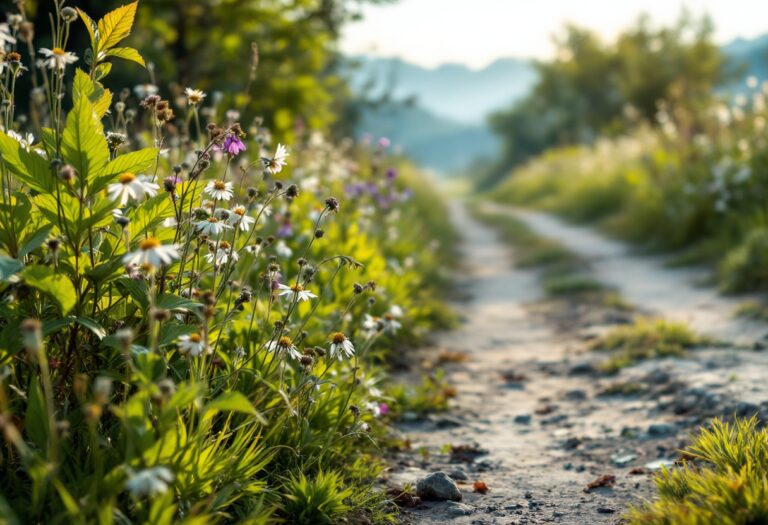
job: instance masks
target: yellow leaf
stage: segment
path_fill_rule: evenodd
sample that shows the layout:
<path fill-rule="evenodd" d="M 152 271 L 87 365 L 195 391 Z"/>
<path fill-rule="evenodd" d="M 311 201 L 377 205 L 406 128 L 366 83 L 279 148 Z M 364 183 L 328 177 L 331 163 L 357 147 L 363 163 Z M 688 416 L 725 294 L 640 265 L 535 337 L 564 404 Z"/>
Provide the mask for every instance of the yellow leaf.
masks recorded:
<path fill-rule="evenodd" d="M 136 49 L 129 47 L 116 47 L 106 52 L 104 56 L 109 57 L 115 57 L 120 58 L 134 62 L 144 67 L 146 67 L 144 60 Z"/>
<path fill-rule="evenodd" d="M 94 110 L 99 117 L 103 117 L 109 109 L 112 101 L 112 94 L 109 89 L 105 89 L 103 93 L 99 99 L 94 102 Z"/>
<path fill-rule="evenodd" d="M 129 35 L 133 24 L 138 5 L 138 1 L 122 6 L 106 14 L 98 23 L 98 42 L 97 51 L 101 51 L 109 49 L 115 46 L 122 40 Z"/>
<path fill-rule="evenodd" d="M 94 46 L 95 40 L 96 38 L 95 34 L 97 27 L 96 23 L 82 10 L 80 8 L 76 8 L 79 15 L 82 20 L 86 26 L 90 38 L 91 46 Z"/>

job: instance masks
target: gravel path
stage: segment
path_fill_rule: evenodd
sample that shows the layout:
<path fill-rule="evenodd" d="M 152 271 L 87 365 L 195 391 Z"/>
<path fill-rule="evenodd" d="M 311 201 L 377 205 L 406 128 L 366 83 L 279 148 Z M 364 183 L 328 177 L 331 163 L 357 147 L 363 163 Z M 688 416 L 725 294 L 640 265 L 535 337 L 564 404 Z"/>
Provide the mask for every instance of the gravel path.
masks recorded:
<path fill-rule="evenodd" d="M 458 394 L 449 412 L 403 423 L 400 429 L 411 442 L 411 449 L 395 454 L 389 480 L 394 486 L 413 485 L 430 472 L 443 471 L 456 480 L 463 497 L 461 503 L 424 501 L 416 507 L 403 509 L 405 523 L 516 524 L 555 523 L 565 524 L 616 523 L 628 506 L 652 497 L 652 472 L 661 464 L 675 459 L 689 432 L 715 414 L 763 412 L 768 390 L 761 381 L 768 366 L 768 354 L 725 347 L 700 350 L 691 358 L 654 360 L 623 370 L 619 376 L 605 377 L 593 371 L 594 353 L 584 353 L 586 333 L 619 322 L 613 312 L 584 312 L 580 305 L 567 305 L 565 314 L 583 318 L 577 329 L 564 330 L 553 318 L 539 287 L 537 271 L 514 268 L 514 255 L 488 228 L 472 219 L 459 201 L 453 202 L 451 214 L 463 237 L 460 285 L 470 298 L 456 305 L 463 320 L 458 330 L 438 335 L 433 348 L 425 350 L 425 358 L 447 351 L 467 353 L 467 362 L 442 364 Z M 696 271 L 667 269 L 660 258 L 636 257 L 623 246 L 584 228 L 570 226 L 543 214 L 497 207 L 495 211 L 516 214 L 542 235 L 559 240 L 591 262 L 596 278 L 619 289 L 626 299 L 644 309 L 669 318 L 688 322 L 695 328 L 729 342 L 734 336 L 756 340 L 768 331 L 765 325 L 734 320 L 731 313 L 737 302 L 691 284 L 700 276 Z M 637 383 L 644 390 L 632 396 L 600 395 L 609 386 L 625 382 Z M 616 479 L 605 487 L 588 490 L 587 484 L 606 474 Z M 473 482 L 480 480 L 491 489 L 485 494 L 473 492 Z"/>

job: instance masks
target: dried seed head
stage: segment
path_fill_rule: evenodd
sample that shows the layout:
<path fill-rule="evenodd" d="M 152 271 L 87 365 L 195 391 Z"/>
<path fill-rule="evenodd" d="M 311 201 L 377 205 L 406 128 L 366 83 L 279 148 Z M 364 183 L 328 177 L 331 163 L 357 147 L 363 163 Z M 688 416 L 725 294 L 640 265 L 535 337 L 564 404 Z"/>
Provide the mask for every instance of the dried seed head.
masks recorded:
<path fill-rule="evenodd" d="M 61 180 L 68 184 L 73 182 L 77 177 L 77 171 L 72 165 L 67 164 L 62 166 L 59 170 L 59 176 Z"/>
<path fill-rule="evenodd" d="M 330 197 L 325 201 L 326 207 L 327 209 L 335 213 L 339 212 L 340 206 L 339 201 L 335 198 L 334 197 Z"/>
<path fill-rule="evenodd" d="M 320 229 L 317 229 L 314 234 L 316 238 L 321 239 L 319 238 L 323 238 L 325 233 L 324 230 Z"/>
<path fill-rule="evenodd" d="M 364 287 L 360 284 L 358 283 L 354 283 L 353 286 L 353 290 L 354 294 L 360 294 L 364 291 Z"/>

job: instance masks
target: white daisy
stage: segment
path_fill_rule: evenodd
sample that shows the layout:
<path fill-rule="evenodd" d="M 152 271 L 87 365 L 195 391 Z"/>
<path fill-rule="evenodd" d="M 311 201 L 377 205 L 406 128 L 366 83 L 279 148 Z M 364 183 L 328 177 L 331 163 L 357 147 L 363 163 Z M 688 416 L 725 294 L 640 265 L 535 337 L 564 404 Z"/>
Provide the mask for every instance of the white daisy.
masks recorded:
<path fill-rule="evenodd" d="M 192 106 L 196 106 L 201 103 L 206 96 L 206 93 L 201 90 L 190 88 L 189 87 L 185 89 L 185 94 L 187 98 L 187 102 Z"/>
<path fill-rule="evenodd" d="M 156 95 L 159 91 L 158 86 L 151 84 L 141 84 L 134 87 L 134 92 L 138 98 L 143 99 L 147 97 L 152 95 Z"/>
<path fill-rule="evenodd" d="M 143 176 L 138 177 L 132 173 L 126 172 L 119 176 L 117 183 L 110 184 L 107 189 L 110 198 L 114 200 L 119 199 L 120 206 L 125 206 L 131 198 L 138 200 L 142 199 L 146 195 L 151 197 L 156 195 L 159 189 L 158 185 L 149 181 Z"/>
<path fill-rule="evenodd" d="M 124 256 L 123 261 L 125 264 L 140 266 L 146 265 L 152 267 L 158 267 L 163 264 L 168 264 L 175 260 L 180 258 L 177 246 L 175 244 L 169 245 L 163 245 L 155 238 L 149 237 L 139 242 L 139 249 Z"/>
<path fill-rule="evenodd" d="M 284 336 L 276 341 L 270 341 L 266 346 L 266 350 L 269 352 L 277 352 L 278 357 L 285 359 L 286 355 L 298 360 L 303 356 L 298 350 L 289 337 Z"/>
<path fill-rule="evenodd" d="M 209 350 L 203 341 L 201 335 L 198 333 L 193 333 L 191 334 L 185 334 L 178 337 L 177 341 L 177 345 L 181 353 L 189 357 L 198 357 L 209 351 Z"/>
<path fill-rule="evenodd" d="M 16 44 L 16 38 L 12 36 L 9 24 L 5 23 L 0 23 L 0 48 L 4 49 L 8 44 Z"/>
<path fill-rule="evenodd" d="M 260 253 L 262 248 L 261 244 L 253 244 L 245 247 L 245 250 L 249 253 L 255 256 L 259 254 Z"/>
<path fill-rule="evenodd" d="M 221 241 L 215 252 L 209 252 L 205 257 L 208 262 L 219 266 L 227 263 L 230 259 L 230 254 L 233 261 L 235 262 L 239 260 L 239 256 L 237 251 L 232 250 L 230 243 L 226 241 Z"/>
<path fill-rule="evenodd" d="M 266 165 L 266 171 L 272 174 L 279 173 L 286 164 L 287 164 L 286 159 L 289 155 L 286 148 L 282 144 L 278 144 L 275 154 L 272 158 L 265 158 L 264 161 Z"/>
<path fill-rule="evenodd" d="M 332 360 L 335 356 L 341 361 L 345 357 L 349 358 L 353 356 L 355 352 L 352 342 L 341 332 L 333 333 L 330 339 L 330 347 L 329 356 Z"/>
<path fill-rule="evenodd" d="M 166 467 L 159 466 L 142 470 L 132 474 L 125 484 L 126 489 L 135 497 L 150 496 L 158 495 L 167 492 L 170 483 L 172 483 L 174 476 L 172 471 Z"/>
<path fill-rule="evenodd" d="M 248 231 L 257 220 L 247 214 L 247 209 L 243 206 L 237 206 L 232 209 L 229 218 L 230 225 L 239 227 L 241 231 Z"/>
<path fill-rule="evenodd" d="M 364 319 L 362 325 L 363 330 L 369 337 L 383 330 L 384 326 L 381 318 L 372 316 L 368 314 L 365 314 Z"/>
<path fill-rule="evenodd" d="M 233 184 L 230 182 L 226 182 L 219 180 L 212 180 L 206 186 L 203 192 L 218 200 L 229 201 L 233 196 L 232 188 Z"/>
<path fill-rule="evenodd" d="M 279 240 L 275 247 L 275 251 L 278 256 L 284 258 L 290 258 L 293 253 L 292 249 L 288 246 L 284 240 Z"/>
<path fill-rule="evenodd" d="M 58 47 L 54 47 L 53 49 L 43 48 L 40 49 L 40 53 L 44 55 L 44 65 L 50 69 L 65 70 L 66 65 L 75 63 L 79 58 L 74 53 L 68 52 Z"/>
<path fill-rule="evenodd" d="M 200 233 L 210 236 L 216 236 L 220 235 L 223 231 L 227 229 L 231 229 L 231 226 L 221 221 L 215 217 L 208 217 L 210 218 L 197 222 L 196 227 Z"/>
<path fill-rule="evenodd" d="M 403 313 L 402 309 L 398 305 L 393 305 L 382 317 L 382 322 L 384 326 L 384 331 L 394 334 L 402 327 L 401 323 L 396 319 L 402 317 Z"/>
<path fill-rule="evenodd" d="M 34 135 L 31 133 L 27 133 L 25 136 L 12 130 L 9 130 L 6 134 L 18 142 L 25 151 L 29 152 L 31 146 L 35 141 Z"/>
<path fill-rule="evenodd" d="M 284 284 L 279 284 L 278 287 L 280 291 L 278 293 L 279 296 L 285 296 L 289 301 L 293 301 L 297 297 L 299 302 L 307 301 L 317 297 L 317 295 L 304 289 L 302 285 L 298 284 L 288 286 Z"/>

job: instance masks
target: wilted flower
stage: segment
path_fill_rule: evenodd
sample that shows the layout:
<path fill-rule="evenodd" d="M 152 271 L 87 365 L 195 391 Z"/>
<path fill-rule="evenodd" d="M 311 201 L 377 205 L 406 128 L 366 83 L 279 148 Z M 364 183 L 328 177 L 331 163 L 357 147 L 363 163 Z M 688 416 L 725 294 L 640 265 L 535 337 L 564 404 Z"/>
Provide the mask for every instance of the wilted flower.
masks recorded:
<path fill-rule="evenodd" d="M 201 90 L 190 88 L 189 87 L 185 89 L 185 94 L 187 98 L 187 101 L 190 105 L 195 106 L 201 103 L 206 96 L 206 94 Z"/>
<path fill-rule="evenodd" d="M 58 47 L 54 47 L 53 49 L 43 48 L 40 49 L 40 53 L 45 56 L 44 65 L 50 69 L 56 69 L 63 71 L 67 64 L 71 64 L 76 62 L 78 58 L 74 53 L 68 52 Z"/>
<path fill-rule="evenodd" d="M 140 266 L 147 265 L 151 267 L 158 267 L 163 264 L 170 264 L 173 260 L 181 258 L 176 245 L 163 245 L 155 238 L 149 237 L 142 240 L 139 244 L 139 249 L 133 252 L 126 254 L 123 259 L 124 263 Z"/>
<path fill-rule="evenodd" d="M 206 186 L 203 192 L 218 200 L 228 201 L 233 198 L 233 193 L 232 189 L 233 185 L 231 182 L 226 182 L 219 180 L 212 180 Z"/>
<path fill-rule="evenodd" d="M 190 357 L 198 357 L 207 351 L 206 346 L 202 340 L 200 333 L 193 333 L 191 334 L 185 334 L 178 337 L 177 343 L 179 350 L 181 353 Z"/>
<path fill-rule="evenodd" d="M 351 357 L 354 355 L 355 351 L 353 344 L 342 332 L 338 332 L 331 335 L 330 342 L 329 355 L 332 360 L 336 356 L 341 361 L 343 357 Z"/>
<path fill-rule="evenodd" d="M 295 359 L 300 360 L 302 355 L 298 350 L 289 337 L 284 336 L 275 341 L 270 341 L 266 346 L 266 350 L 269 352 L 276 352 L 280 358 L 284 358 L 287 355 Z"/>
<path fill-rule="evenodd" d="M 196 224 L 196 227 L 200 233 L 210 236 L 217 236 L 221 234 L 224 230 L 232 228 L 228 224 L 221 222 L 218 218 L 214 217 L 210 217 L 206 219 L 201 221 Z"/>
<path fill-rule="evenodd" d="M 309 291 L 305 290 L 301 284 L 297 284 L 289 286 L 280 283 L 278 286 L 279 291 L 278 296 L 285 296 L 289 301 L 293 301 L 296 296 L 299 301 L 306 301 L 317 297 L 317 295 Z"/>
<path fill-rule="evenodd" d="M 142 199 L 146 195 L 151 197 L 156 195 L 159 189 L 157 184 L 147 181 L 145 177 L 140 176 L 138 177 L 132 173 L 127 172 L 120 175 L 117 183 L 110 184 L 107 189 L 110 198 L 114 200 L 119 198 L 119 204 L 122 206 L 126 205 L 131 198 L 138 200 Z"/>
<path fill-rule="evenodd" d="M 134 497 L 151 496 L 162 494 L 167 491 L 174 478 L 172 471 L 166 467 L 159 466 L 142 470 L 132 474 L 126 482 L 125 487 Z"/>
<path fill-rule="evenodd" d="M 282 169 L 287 163 L 286 160 L 289 155 L 284 145 L 278 143 L 275 154 L 272 158 L 268 158 L 264 159 L 266 165 L 266 169 L 269 173 L 274 174 L 279 173 Z"/>

